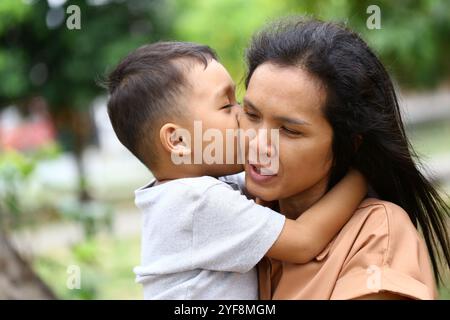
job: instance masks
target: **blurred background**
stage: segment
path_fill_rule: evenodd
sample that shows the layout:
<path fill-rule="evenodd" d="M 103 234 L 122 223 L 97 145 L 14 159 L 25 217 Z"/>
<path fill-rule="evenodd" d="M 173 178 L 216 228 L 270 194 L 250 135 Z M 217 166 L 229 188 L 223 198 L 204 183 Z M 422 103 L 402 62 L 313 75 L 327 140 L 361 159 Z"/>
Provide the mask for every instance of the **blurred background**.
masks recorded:
<path fill-rule="evenodd" d="M 131 0 L 127 1 L 101 0 L 72 1 L 58 0 L 0 0 L 0 298 L 121 299 L 142 299 L 141 287 L 134 283 L 133 266 L 138 265 L 140 257 L 140 217 L 133 203 L 134 190 L 148 182 L 152 175 L 120 145 L 113 132 L 106 114 L 106 92 L 98 84 L 123 56 L 140 45 L 159 40 L 177 39 L 208 44 L 216 50 L 222 62 L 238 84 L 238 96 L 244 96 L 243 79 L 245 68 L 243 53 L 252 33 L 273 19 L 292 14 L 306 14 L 327 20 L 342 21 L 362 35 L 379 55 L 395 80 L 398 90 L 409 137 L 425 164 L 422 170 L 445 192 L 450 193 L 450 3 L 445 0 L 388 1 L 212 0 Z M 367 9 L 371 4 L 380 7 L 380 29 L 367 28 Z M 449 284 L 440 288 L 441 299 L 450 299 Z"/>

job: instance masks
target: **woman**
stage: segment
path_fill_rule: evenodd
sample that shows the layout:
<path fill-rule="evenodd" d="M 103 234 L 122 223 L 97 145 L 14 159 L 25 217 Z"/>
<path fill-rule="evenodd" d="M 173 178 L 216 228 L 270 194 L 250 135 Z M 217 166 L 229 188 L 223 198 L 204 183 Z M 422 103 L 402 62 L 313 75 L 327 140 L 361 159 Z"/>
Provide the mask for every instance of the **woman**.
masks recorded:
<path fill-rule="evenodd" d="M 347 224 L 329 245 L 314 261 L 301 265 L 291 264 L 268 259 L 262 261 L 259 266 L 261 299 L 288 299 L 433 299 L 437 296 L 435 281 L 441 275 L 438 262 L 440 251 L 444 268 L 448 268 L 450 260 L 449 241 L 445 220 L 450 210 L 434 188 L 421 174 L 413 161 L 414 154 L 405 134 L 393 85 L 384 67 L 363 40 L 354 33 L 336 24 L 310 20 L 293 19 L 272 25 L 255 36 L 247 52 L 248 72 L 246 83 L 247 90 L 239 123 L 243 129 L 279 129 L 279 169 L 276 175 L 263 177 L 259 166 L 246 164 L 246 186 L 251 193 L 265 201 L 278 201 L 279 211 L 291 218 L 295 218 L 315 202 L 341 178 L 351 166 L 360 170 L 367 178 L 376 197 L 365 199 Z M 265 149 L 268 154 L 277 152 L 276 147 L 269 144 Z M 259 144 L 249 142 L 246 152 Z M 425 241 L 420 237 L 416 228 L 420 228 Z"/>

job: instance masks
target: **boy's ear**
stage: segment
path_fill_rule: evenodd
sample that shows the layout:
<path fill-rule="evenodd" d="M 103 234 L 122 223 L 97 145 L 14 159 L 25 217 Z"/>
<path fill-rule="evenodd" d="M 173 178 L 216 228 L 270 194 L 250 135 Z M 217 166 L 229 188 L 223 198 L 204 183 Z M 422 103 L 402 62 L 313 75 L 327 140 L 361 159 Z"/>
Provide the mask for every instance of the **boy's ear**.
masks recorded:
<path fill-rule="evenodd" d="M 171 154 L 174 154 L 180 157 L 183 157 L 191 154 L 191 136 L 189 131 L 175 124 L 171 123 L 166 123 L 161 127 L 160 132 L 160 137 L 161 143 L 164 149 Z"/>

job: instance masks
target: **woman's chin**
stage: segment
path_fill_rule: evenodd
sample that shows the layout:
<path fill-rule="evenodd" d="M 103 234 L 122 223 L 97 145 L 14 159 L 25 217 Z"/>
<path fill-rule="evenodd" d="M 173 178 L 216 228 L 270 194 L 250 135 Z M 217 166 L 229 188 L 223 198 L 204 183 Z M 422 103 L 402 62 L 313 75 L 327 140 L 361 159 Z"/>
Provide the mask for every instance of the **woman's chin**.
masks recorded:
<path fill-rule="evenodd" d="M 272 201 L 278 200 L 277 194 L 275 192 L 274 188 L 265 188 L 262 186 L 256 184 L 252 181 L 249 181 L 249 179 L 246 179 L 246 188 L 249 193 L 253 196 L 267 202 Z"/>

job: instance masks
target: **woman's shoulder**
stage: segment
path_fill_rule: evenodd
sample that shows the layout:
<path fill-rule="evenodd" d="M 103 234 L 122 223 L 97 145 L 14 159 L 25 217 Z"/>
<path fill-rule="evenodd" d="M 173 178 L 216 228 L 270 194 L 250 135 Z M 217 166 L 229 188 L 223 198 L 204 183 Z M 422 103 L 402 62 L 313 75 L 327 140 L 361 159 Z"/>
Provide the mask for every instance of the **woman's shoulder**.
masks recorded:
<path fill-rule="evenodd" d="M 317 258 L 320 260 L 329 254 L 329 250 L 342 250 L 342 247 L 351 254 L 356 254 L 360 249 L 370 247 L 371 252 L 376 251 L 387 258 L 393 252 L 393 248 L 398 248 L 397 240 L 407 238 L 416 242 L 421 242 L 420 237 L 406 211 L 395 203 L 374 198 L 366 198 L 359 206 L 350 219 L 336 237 L 330 244 Z"/>
<path fill-rule="evenodd" d="M 401 215 L 406 218 L 409 218 L 408 215 L 404 209 L 395 203 L 375 198 L 365 198 L 360 204 L 355 213 L 361 215 L 386 215 L 386 218 L 389 213 L 393 213 L 397 215 Z"/>
<path fill-rule="evenodd" d="M 363 229 L 369 231 L 372 229 L 382 229 L 386 234 L 391 235 L 401 231 L 402 233 L 408 231 L 413 231 L 414 235 L 418 233 L 411 219 L 408 214 L 403 208 L 396 204 L 391 202 L 382 200 L 375 198 L 368 198 L 361 202 L 361 203 L 348 223 L 358 225 Z"/>
<path fill-rule="evenodd" d="M 369 197 L 362 202 L 339 236 L 334 246 L 334 252 L 346 252 L 346 260 L 342 269 L 341 282 L 350 283 L 354 280 L 353 276 L 360 270 L 362 278 L 367 278 L 366 271 L 373 267 L 380 271 L 383 279 L 380 290 L 388 291 L 415 298 L 424 299 L 432 299 L 435 295 L 435 285 L 427 248 L 423 240 L 406 211 L 398 205 L 391 202 Z M 349 282 L 344 279 L 353 280 Z"/>
<path fill-rule="evenodd" d="M 373 243 L 377 245 L 379 250 L 384 252 L 386 261 L 390 261 L 395 253 L 400 250 L 418 250 L 424 253 L 425 244 L 419 232 L 407 212 L 397 204 L 375 198 L 366 198 L 360 205 L 346 226 L 347 230 L 343 236 L 346 234 L 357 242 L 362 244 Z"/>

